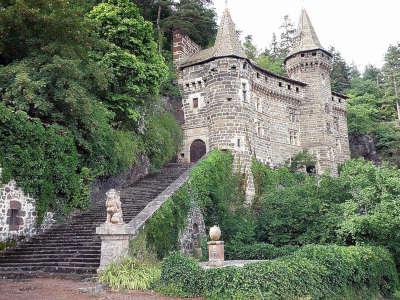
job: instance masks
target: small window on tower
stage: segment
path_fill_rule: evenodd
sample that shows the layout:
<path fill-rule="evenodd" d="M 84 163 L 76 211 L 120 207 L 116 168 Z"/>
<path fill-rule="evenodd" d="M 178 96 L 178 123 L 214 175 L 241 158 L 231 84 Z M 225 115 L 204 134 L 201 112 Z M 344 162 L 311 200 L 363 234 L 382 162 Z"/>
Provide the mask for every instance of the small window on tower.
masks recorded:
<path fill-rule="evenodd" d="M 312 52 L 312 56 L 316 56 L 318 54 L 316 52 Z"/>
<path fill-rule="evenodd" d="M 260 78 L 260 73 L 257 72 L 256 76 L 258 77 L 256 78 Z"/>
<path fill-rule="evenodd" d="M 291 90 L 291 85 L 289 85 L 287 86 L 288 90 Z"/>
<path fill-rule="evenodd" d="M 239 147 L 240 149 L 241 145 L 241 140 L 239 139 L 237 139 L 237 147 Z"/>
<path fill-rule="evenodd" d="M 296 87 L 296 92 L 299 93 L 299 87 Z"/>
<path fill-rule="evenodd" d="M 247 65 L 246 61 L 243 65 L 243 70 L 246 70 L 247 69 Z"/>
<path fill-rule="evenodd" d="M 282 87 L 283 86 L 282 82 L 278 82 L 279 87 Z"/>
<path fill-rule="evenodd" d="M 199 103 L 198 102 L 198 98 L 194 98 L 193 101 L 193 107 L 194 109 L 198 108 Z"/>
<path fill-rule="evenodd" d="M 246 83 L 242 83 L 242 87 L 243 101 L 246 102 L 247 102 L 247 87 Z"/>
<path fill-rule="evenodd" d="M 303 53 L 301 53 L 301 57 L 305 57 L 305 54 Z"/>

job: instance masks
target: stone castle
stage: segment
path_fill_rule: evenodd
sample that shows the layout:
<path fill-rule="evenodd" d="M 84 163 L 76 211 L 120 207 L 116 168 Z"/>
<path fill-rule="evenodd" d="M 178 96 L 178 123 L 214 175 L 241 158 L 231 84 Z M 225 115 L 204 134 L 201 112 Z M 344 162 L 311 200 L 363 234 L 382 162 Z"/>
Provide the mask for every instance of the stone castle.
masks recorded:
<path fill-rule="evenodd" d="M 173 58 L 178 71 L 178 79 L 183 95 L 182 103 L 184 115 L 184 142 L 180 159 L 187 162 L 194 162 L 212 149 L 231 150 L 234 154 L 237 162 L 248 171 L 252 156 L 273 167 L 278 166 L 303 150 L 308 150 L 316 159 L 316 166 L 310 166 L 308 171 L 320 174 L 326 171 L 336 176 L 338 165 L 350 158 L 346 112 L 346 96 L 331 91 L 330 73 L 332 66 L 332 54 L 322 47 L 306 11 L 302 11 L 295 44 L 284 63 L 289 78 L 281 76 L 259 67 L 246 57 L 230 14 L 229 10 L 225 8 L 213 48 L 203 50 L 186 35 L 176 29 L 173 34 Z"/>

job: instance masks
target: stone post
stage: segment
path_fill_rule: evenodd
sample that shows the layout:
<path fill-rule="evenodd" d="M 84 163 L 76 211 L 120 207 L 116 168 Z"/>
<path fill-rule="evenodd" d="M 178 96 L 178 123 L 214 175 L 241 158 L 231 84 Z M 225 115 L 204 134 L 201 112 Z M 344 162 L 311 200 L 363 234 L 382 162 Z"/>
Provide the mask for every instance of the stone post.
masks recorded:
<path fill-rule="evenodd" d="M 219 227 L 218 226 L 214 226 L 210 228 L 210 233 L 209 235 L 211 239 L 212 240 L 206 244 L 208 244 L 209 260 L 208 265 L 211 266 L 222 266 L 224 263 L 224 242 L 219 240 L 221 236 L 221 231 Z"/>
<path fill-rule="evenodd" d="M 100 235 L 101 241 L 101 255 L 99 271 L 103 270 L 109 263 L 114 262 L 128 255 L 129 249 L 129 241 L 132 235 L 131 234 L 127 224 L 123 222 L 122 210 L 119 192 L 114 189 L 110 189 L 106 194 L 106 207 L 107 217 L 105 223 L 96 228 L 96 234 Z"/>
<path fill-rule="evenodd" d="M 127 224 L 118 225 L 112 224 L 103 224 L 96 228 L 96 234 L 100 235 L 101 241 L 101 255 L 99 271 L 103 270 L 109 263 L 117 261 L 122 258 L 128 255 L 129 249 L 129 242 L 131 235 L 129 232 Z"/>

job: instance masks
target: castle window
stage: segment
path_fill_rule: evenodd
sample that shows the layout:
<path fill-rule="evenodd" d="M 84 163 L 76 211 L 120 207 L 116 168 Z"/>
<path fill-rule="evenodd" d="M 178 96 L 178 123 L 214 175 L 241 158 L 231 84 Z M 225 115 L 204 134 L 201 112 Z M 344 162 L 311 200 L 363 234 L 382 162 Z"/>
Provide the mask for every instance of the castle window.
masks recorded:
<path fill-rule="evenodd" d="M 294 123 L 295 121 L 296 123 L 296 111 L 293 109 L 289 109 L 289 120 Z"/>
<path fill-rule="evenodd" d="M 334 97 L 332 95 L 332 101 L 334 101 Z"/>
<path fill-rule="evenodd" d="M 290 84 L 287 86 L 288 90 L 291 90 L 291 85 Z"/>
<path fill-rule="evenodd" d="M 278 82 L 279 87 L 282 87 L 283 86 L 282 82 Z"/>
<path fill-rule="evenodd" d="M 296 92 L 299 93 L 300 89 L 299 91 L 299 87 L 296 87 Z"/>
<path fill-rule="evenodd" d="M 339 118 L 340 117 L 336 116 L 334 118 L 334 126 L 336 131 L 339 131 Z"/>
<path fill-rule="evenodd" d="M 332 133 L 331 129 L 331 125 L 328 121 L 326 124 L 327 128 L 327 133 L 330 134 Z"/>
<path fill-rule="evenodd" d="M 190 84 L 188 82 L 186 85 L 187 90 L 188 89 L 190 88 Z"/>
<path fill-rule="evenodd" d="M 305 54 L 303 53 L 301 53 L 301 57 L 305 57 Z"/>
<path fill-rule="evenodd" d="M 194 91 L 196 88 L 196 83 L 194 82 L 192 82 L 192 87 Z"/>
<path fill-rule="evenodd" d="M 248 90 L 247 92 L 247 87 L 246 83 L 242 83 L 242 89 L 243 101 L 246 102 L 247 102 L 247 94 Z"/>
<path fill-rule="evenodd" d="M 199 81 L 196 83 L 198 84 L 198 88 L 201 88 L 202 87 L 202 83 L 203 82 Z"/>
<path fill-rule="evenodd" d="M 236 69 L 236 65 L 233 65 L 229 68 L 233 71 L 237 70 Z"/>
<path fill-rule="evenodd" d="M 256 77 L 259 78 L 260 78 L 260 73 L 257 72 Z"/>
<path fill-rule="evenodd" d="M 340 97 L 339 99 L 338 97 L 339 103 L 342 103 L 342 99 Z"/>
<path fill-rule="evenodd" d="M 296 145 L 298 144 L 297 139 L 298 139 L 297 135 L 297 131 L 293 130 L 290 130 L 289 133 L 289 143 L 292 145 Z"/>
<path fill-rule="evenodd" d="M 241 145 L 241 140 L 239 139 L 237 139 L 237 147 L 239 147 L 240 149 Z"/>
<path fill-rule="evenodd" d="M 247 69 L 247 65 L 246 61 L 243 65 L 243 70 L 246 70 Z"/>
<path fill-rule="evenodd" d="M 193 108 L 196 109 L 198 108 L 199 103 L 198 98 L 193 98 Z"/>
<path fill-rule="evenodd" d="M 312 56 L 316 56 L 318 54 L 316 52 L 312 52 Z"/>
<path fill-rule="evenodd" d="M 228 99 L 227 97 L 227 101 L 232 101 L 232 98 L 230 96 Z"/>
<path fill-rule="evenodd" d="M 9 224 L 11 228 L 12 226 L 13 228 L 18 227 L 19 223 L 18 225 L 18 216 L 19 210 L 17 209 L 10 209 L 10 220 Z"/>

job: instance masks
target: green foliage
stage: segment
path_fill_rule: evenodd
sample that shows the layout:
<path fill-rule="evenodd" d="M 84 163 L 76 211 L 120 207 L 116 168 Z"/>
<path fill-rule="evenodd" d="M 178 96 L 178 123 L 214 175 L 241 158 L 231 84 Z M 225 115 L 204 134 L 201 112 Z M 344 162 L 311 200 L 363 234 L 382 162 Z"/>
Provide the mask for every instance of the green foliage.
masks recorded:
<path fill-rule="evenodd" d="M 245 38 L 245 42 L 243 43 L 243 47 L 245 51 L 246 57 L 251 60 L 255 60 L 257 56 L 257 48 L 254 44 L 253 42 L 253 38 L 251 35 L 247 35 Z"/>
<path fill-rule="evenodd" d="M 172 114 L 164 112 L 163 113 L 157 114 L 148 119 L 147 128 L 143 138 L 145 150 L 150 159 L 154 169 L 158 169 L 171 160 L 180 149 L 182 140 L 182 132 L 181 127 L 177 124 L 175 119 Z"/>
<path fill-rule="evenodd" d="M 287 161 L 284 163 L 287 165 L 291 172 L 296 172 L 307 167 L 314 166 L 315 168 L 316 161 L 315 157 L 306 150 L 303 150 L 291 158 Z"/>
<path fill-rule="evenodd" d="M 178 249 L 178 239 L 180 231 L 184 228 L 187 216 L 191 203 L 187 184 L 180 189 L 170 198 L 165 202 L 162 206 L 147 222 L 144 229 L 149 246 L 155 250 L 158 257 L 161 258 L 165 257 L 170 252 Z"/>
<path fill-rule="evenodd" d="M 197 260 L 193 258 L 183 256 L 180 252 L 175 252 L 170 255 L 163 260 L 161 267 L 161 276 L 160 280 L 163 285 L 169 287 L 173 286 L 180 292 L 180 296 L 198 296 L 202 295 L 204 286 L 205 276 L 204 272 L 199 265 Z"/>
<path fill-rule="evenodd" d="M 161 272 L 159 265 L 146 262 L 141 262 L 135 259 L 128 258 L 119 263 L 112 263 L 103 271 L 99 274 L 99 281 L 104 284 L 107 284 L 113 291 L 124 290 L 148 290 L 159 280 Z"/>
<path fill-rule="evenodd" d="M 3 168 L 2 181 L 7 182 L 12 178 L 16 180 L 27 193 L 38 197 L 37 208 L 39 223 L 48 209 L 63 213 L 74 207 L 83 207 L 88 195 L 85 170 L 79 170 L 79 159 L 76 147 L 71 133 L 61 126 L 53 125 L 45 127 L 38 119 L 30 119 L 26 113 L 22 111 L 15 113 L 0 102 L 0 153 L 0 164 Z"/>
<path fill-rule="evenodd" d="M 256 226 L 256 241 L 270 243 L 276 246 L 295 245 L 336 243 L 351 245 L 358 244 L 363 245 L 367 244 L 383 246 L 389 249 L 395 257 L 398 265 L 400 265 L 400 236 L 397 229 L 400 225 L 399 212 L 400 202 L 400 173 L 398 169 L 384 165 L 377 168 L 370 162 L 360 159 L 347 161 L 341 168 L 339 176 L 335 178 L 324 176 L 317 178 L 300 173 L 291 173 L 285 168 L 273 170 L 257 162 L 253 162 L 253 172 L 255 180 L 257 194 L 256 201 L 253 207 Z"/>
<path fill-rule="evenodd" d="M 271 56 L 267 53 L 263 53 L 258 56 L 255 60 L 257 65 L 262 68 L 272 72 L 276 74 L 282 75 L 286 75 L 283 67 L 283 61 L 282 59 L 278 59 Z"/>
<path fill-rule="evenodd" d="M 391 296 L 398 286 L 398 277 L 391 255 L 382 248 L 366 247 L 313 246 L 308 246 L 291 255 L 269 261 L 247 265 L 243 267 L 230 267 L 202 270 L 195 260 L 175 254 L 165 259 L 161 273 L 161 285 L 167 285 L 179 286 L 179 292 L 187 296 L 196 296 L 201 295 L 211 299 L 296 299 L 300 298 L 325 299 L 340 299 L 348 294 L 349 289 L 356 290 L 358 295 L 364 298 L 380 295 Z"/>
<path fill-rule="evenodd" d="M 105 41 L 105 45 L 96 54 L 96 58 L 101 66 L 108 71 L 107 76 L 109 87 L 103 100 L 115 114 L 115 122 L 122 126 L 130 122 L 136 122 L 141 118 L 140 108 L 150 97 L 158 94 L 161 84 L 167 77 L 167 68 L 162 57 L 158 53 L 156 43 L 153 39 L 152 25 L 141 16 L 137 7 L 128 0 L 109 0 L 94 7 L 87 16 L 95 22 L 99 37 Z"/>
<path fill-rule="evenodd" d="M 191 171 L 188 182 L 184 185 L 170 198 L 161 207 L 147 222 L 144 228 L 147 241 L 150 247 L 155 250 L 159 258 L 165 257 L 170 252 L 178 249 L 178 238 L 180 231 L 184 228 L 188 212 L 193 202 L 198 205 L 204 214 L 206 226 L 210 227 L 218 223 L 221 227 L 225 240 L 236 239 L 244 242 L 254 237 L 254 232 L 249 234 L 253 230 L 254 226 L 239 208 L 243 204 L 242 196 L 238 191 L 238 177 L 233 174 L 232 167 L 233 158 L 231 154 L 215 150 L 208 154 L 208 156 L 197 164 Z"/>
<path fill-rule="evenodd" d="M 0 144 L 1 154 L 0 163 L 4 171 L 4 180 L 14 178 L 23 189 L 37 199 L 39 221 L 48 208 L 60 213 L 66 213 L 74 208 L 83 208 L 88 198 L 88 186 L 92 178 L 117 174 L 136 162 L 137 157 L 142 154 L 149 155 L 155 166 L 159 167 L 170 159 L 180 144 L 180 131 L 173 119 L 156 103 L 159 89 L 167 75 L 167 68 L 162 57 L 158 54 L 151 23 L 145 21 L 134 4 L 126 0 L 112 0 L 96 5 L 99 1 L 34 0 L 21 0 L 2 5 L 0 12 L 0 104 Z M 158 116 L 162 120 L 158 125 L 155 120 Z"/>
<path fill-rule="evenodd" d="M 225 258 L 228 260 L 267 260 L 274 259 L 280 257 L 289 255 L 293 253 L 299 249 L 299 247 L 287 245 L 288 246 L 278 247 L 270 244 L 262 243 L 247 244 L 230 242 L 225 244 Z"/>

